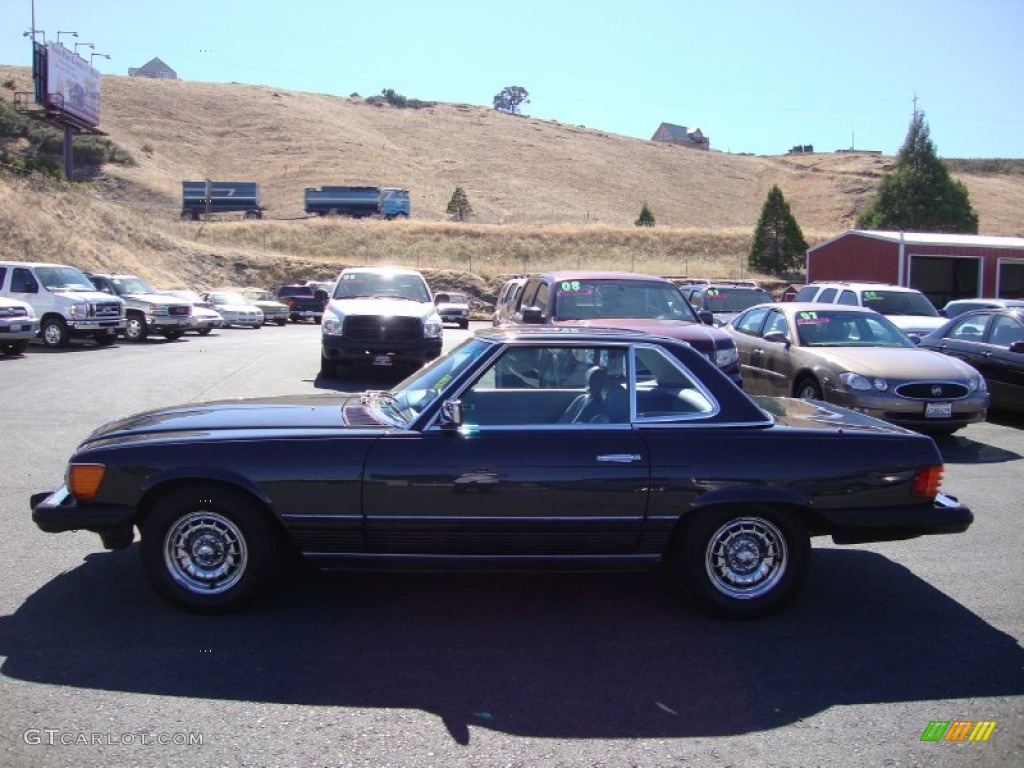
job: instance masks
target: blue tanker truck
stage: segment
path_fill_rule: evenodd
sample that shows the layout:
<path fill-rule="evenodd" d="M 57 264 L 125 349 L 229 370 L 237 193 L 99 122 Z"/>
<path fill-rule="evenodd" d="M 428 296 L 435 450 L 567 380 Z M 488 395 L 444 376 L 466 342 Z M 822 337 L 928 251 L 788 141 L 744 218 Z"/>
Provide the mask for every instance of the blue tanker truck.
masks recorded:
<path fill-rule="evenodd" d="M 348 216 L 354 218 L 381 217 L 386 219 L 407 218 L 410 213 L 409 191 L 405 189 L 371 187 L 325 186 L 321 189 L 305 188 L 305 210 L 307 214 Z"/>
<path fill-rule="evenodd" d="M 252 182 L 224 181 L 182 181 L 182 207 L 181 218 L 188 221 L 202 218 L 210 213 L 241 212 L 248 219 L 258 219 L 262 217 L 262 208 L 260 204 L 260 184 Z"/>

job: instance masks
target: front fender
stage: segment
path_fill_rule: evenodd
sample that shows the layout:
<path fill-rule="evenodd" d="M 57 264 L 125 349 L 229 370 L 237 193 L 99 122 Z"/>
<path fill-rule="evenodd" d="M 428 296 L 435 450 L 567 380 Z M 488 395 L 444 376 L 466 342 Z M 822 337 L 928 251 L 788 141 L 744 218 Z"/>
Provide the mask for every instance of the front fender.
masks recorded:
<path fill-rule="evenodd" d="M 268 508 L 272 508 L 272 500 L 265 490 L 242 473 L 218 467 L 204 466 L 181 466 L 157 472 L 147 477 L 140 487 L 139 508 L 145 507 L 147 500 L 154 492 L 171 485 L 180 485 L 197 482 L 219 482 L 239 488 L 257 499 Z"/>

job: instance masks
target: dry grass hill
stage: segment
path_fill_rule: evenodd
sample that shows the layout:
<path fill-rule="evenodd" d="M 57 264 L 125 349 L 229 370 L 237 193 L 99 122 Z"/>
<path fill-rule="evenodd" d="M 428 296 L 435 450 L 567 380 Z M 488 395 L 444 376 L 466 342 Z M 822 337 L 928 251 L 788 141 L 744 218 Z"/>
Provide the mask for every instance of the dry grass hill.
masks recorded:
<path fill-rule="evenodd" d="M 763 157 L 700 152 L 610 134 L 596 129 L 499 113 L 489 107 L 441 103 L 419 110 L 370 105 L 363 99 L 284 91 L 270 87 L 104 76 L 100 126 L 137 161 L 134 166 L 107 165 L 94 182 L 70 186 L 0 174 L 0 258 L 65 261 L 85 268 L 133 271 L 164 287 L 264 283 L 331 276 L 344 264 L 400 263 L 440 272 L 431 281 L 466 287 L 486 302 L 503 273 L 552 267 L 622 268 L 673 274 L 740 276 L 758 214 L 771 185 L 779 184 L 810 244 L 848 229 L 893 158 L 855 153 Z M 303 219 L 302 189 L 327 184 L 406 186 L 411 192 L 413 215 L 408 222 Z M 1018 165 L 954 161 L 954 174 L 967 184 L 984 234 L 1024 235 L 1024 178 Z M 260 222 L 179 223 L 180 181 L 205 178 L 259 181 L 267 218 Z M 444 209 L 456 185 L 465 188 L 475 213 L 470 223 L 448 222 Z M 0 82 L 12 81 L 17 91 L 30 91 L 30 70 L 0 66 Z M 656 217 L 655 229 L 638 229 L 632 225 L 645 201 Z"/>

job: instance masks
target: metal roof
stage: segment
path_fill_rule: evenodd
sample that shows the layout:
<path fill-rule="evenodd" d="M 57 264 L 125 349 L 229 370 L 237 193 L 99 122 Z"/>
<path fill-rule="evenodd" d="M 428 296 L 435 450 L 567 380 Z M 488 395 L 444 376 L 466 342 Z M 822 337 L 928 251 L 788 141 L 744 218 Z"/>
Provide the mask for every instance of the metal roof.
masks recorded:
<path fill-rule="evenodd" d="M 1024 249 L 1024 237 L 1014 237 L 936 233 L 926 233 L 851 229 L 808 249 L 809 253 L 832 243 L 842 238 L 853 234 L 884 241 L 898 243 L 902 240 L 906 245 L 955 246 L 981 248 L 997 248 Z"/>

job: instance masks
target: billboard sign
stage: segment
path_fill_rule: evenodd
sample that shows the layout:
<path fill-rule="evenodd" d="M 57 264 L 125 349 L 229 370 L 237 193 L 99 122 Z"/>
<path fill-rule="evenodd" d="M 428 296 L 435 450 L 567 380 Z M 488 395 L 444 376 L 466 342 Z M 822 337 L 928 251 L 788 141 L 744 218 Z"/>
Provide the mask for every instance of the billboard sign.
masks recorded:
<path fill-rule="evenodd" d="M 93 127 L 99 124 L 100 73 L 81 57 L 62 45 L 50 42 L 45 45 L 47 50 L 46 73 L 46 104 L 50 107 L 61 111 Z"/>

